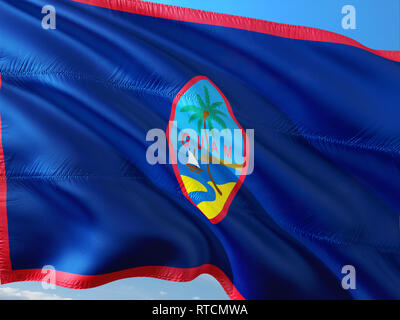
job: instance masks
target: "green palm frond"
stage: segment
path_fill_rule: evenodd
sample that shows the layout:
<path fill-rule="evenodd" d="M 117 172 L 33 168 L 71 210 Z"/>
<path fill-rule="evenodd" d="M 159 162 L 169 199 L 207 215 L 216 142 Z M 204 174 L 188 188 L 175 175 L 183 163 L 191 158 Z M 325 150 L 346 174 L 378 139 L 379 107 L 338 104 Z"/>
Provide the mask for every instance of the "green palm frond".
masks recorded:
<path fill-rule="evenodd" d="M 208 109 L 210 106 L 210 99 L 209 92 L 206 86 L 204 86 L 205 96 L 205 103 Z"/>
<path fill-rule="evenodd" d="M 180 110 L 182 112 L 197 112 L 201 111 L 201 108 L 197 107 L 199 106 L 191 105 L 185 105 L 187 106 L 183 106 Z"/>
<path fill-rule="evenodd" d="M 223 112 L 219 110 L 212 110 L 210 113 L 210 115 L 215 116 L 220 115 L 224 117 L 227 117 L 226 113 Z"/>
<path fill-rule="evenodd" d="M 203 110 L 208 110 L 208 109 L 204 102 L 199 94 L 196 94 L 197 99 L 200 105 Z"/>
<path fill-rule="evenodd" d="M 216 122 L 224 129 L 228 128 L 227 127 L 226 123 L 224 121 L 221 117 L 215 115 L 212 119 L 212 120 Z"/>
<path fill-rule="evenodd" d="M 223 104 L 223 102 L 214 102 L 214 103 L 210 105 L 210 109 L 215 109 Z"/>
<path fill-rule="evenodd" d="M 199 134 L 200 136 L 202 126 L 203 126 L 204 121 L 202 120 L 204 119 L 199 119 L 197 123 L 197 131 Z"/>
<path fill-rule="evenodd" d="M 203 117 L 203 111 L 201 110 L 197 112 L 192 114 L 190 118 L 189 119 L 189 123 L 190 123 L 194 120 L 198 119 L 202 119 Z"/>

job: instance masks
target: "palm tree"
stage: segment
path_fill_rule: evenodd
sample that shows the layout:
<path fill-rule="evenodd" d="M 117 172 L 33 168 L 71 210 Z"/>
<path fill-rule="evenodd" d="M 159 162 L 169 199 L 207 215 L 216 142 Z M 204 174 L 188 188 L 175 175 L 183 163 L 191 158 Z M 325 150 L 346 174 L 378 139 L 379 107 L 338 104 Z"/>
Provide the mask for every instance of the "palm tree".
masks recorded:
<path fill-rule="evenodd" d="M 209 92 L 206 86 L 204 86 L 204 102 L 199 94 L 196 94 L 197 100 L 200 106 L 190 105 L 185 106 L 181 108 L 180 112 L 193 112 L 189 119 L 189 123 L 194 122 L 192 121 L 197 120 L 197 127 L 199 134 L 203 124 L 206 133 L 208 123 L 208 129 L 213 130 L 213 121 L 220 125 L 223 129 L 227 128 L 226 124 L 220 116 L 226 117 L 226 114 L 218 109 L 224 102 L 217 102 L 211 103 L 210 100 Z M 213 184 L 218 193 L 222 196 L 222 193 L 216 184 L 211 174 L 209 166 L 209 161 L 207 161 L 207 167 L 208 173 Z M 206 136 L 207 149 L 206 153 L 208 156 L 209 150 L 209 143 L 207 133 Z"/>

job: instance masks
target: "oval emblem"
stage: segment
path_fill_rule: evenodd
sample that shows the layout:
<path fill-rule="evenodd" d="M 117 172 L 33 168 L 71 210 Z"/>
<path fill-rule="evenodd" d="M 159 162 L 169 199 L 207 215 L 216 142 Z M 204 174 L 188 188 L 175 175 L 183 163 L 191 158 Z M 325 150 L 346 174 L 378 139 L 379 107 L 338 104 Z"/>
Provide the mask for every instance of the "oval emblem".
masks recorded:
<path fill-rule="evenodd" d="M 197 76 L 189 81 L 180 91 L 174 99 L 167 134 L 170 155 L 175 174 L 183 193 L 190 202 L 195 206 L 214 224 L 219 222 L 225 217 L 236 194 L 245 179 L 248 161 L 248 139 L 244 130 L 235 118 L 231 107 L 225 96 L 213 82 L 204 76 Z"/>

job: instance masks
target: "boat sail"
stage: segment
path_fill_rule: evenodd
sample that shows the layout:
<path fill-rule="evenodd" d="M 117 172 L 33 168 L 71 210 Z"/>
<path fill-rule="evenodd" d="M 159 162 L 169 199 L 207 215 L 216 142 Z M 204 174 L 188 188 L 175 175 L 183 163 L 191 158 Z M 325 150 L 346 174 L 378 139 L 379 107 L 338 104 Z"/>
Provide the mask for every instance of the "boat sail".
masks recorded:
<path fill-rule="evenodd" d="M 188 160 L 186 164 L 186 166 L 188 166 L 190 170 L 194 172 L 199 173 L 203 171 L 200 167 L 200 166 L 196 158 L 190 150 L 188 148 Z"/>

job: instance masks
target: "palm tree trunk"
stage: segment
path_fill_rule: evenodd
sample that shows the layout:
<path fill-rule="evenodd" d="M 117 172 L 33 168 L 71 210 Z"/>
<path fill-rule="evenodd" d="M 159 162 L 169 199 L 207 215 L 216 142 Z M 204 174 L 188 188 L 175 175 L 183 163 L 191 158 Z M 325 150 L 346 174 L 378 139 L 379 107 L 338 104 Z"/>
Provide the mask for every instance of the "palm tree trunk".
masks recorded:
<path fill-rule="evenodd" d="M 222 193 L 218 187 L 217 186 L 213 178 L 212 177 L 209 166 L 209 159 L 207 162 L 207 167 L 208 173 L 213 184 L 215 188 L 220 195 L 222 195 Z M 206 136 L 207 148 L 207 156 L 209 153 L 209 144 L 208 137 L 206 131 L 206 115 L 204 118 L 204 127 Z"/>

